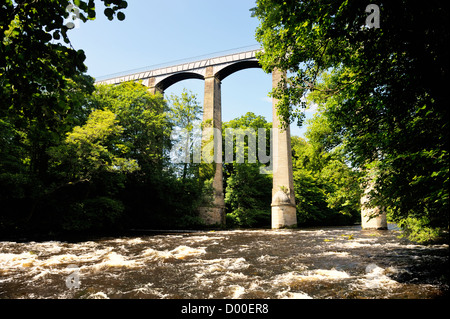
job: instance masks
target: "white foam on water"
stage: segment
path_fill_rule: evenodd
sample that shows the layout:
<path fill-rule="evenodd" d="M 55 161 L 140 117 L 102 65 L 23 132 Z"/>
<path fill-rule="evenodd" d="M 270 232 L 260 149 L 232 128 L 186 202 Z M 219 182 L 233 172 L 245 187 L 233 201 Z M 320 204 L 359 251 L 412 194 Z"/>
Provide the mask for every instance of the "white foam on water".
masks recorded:
<path fill-rule="evenodd" d="M 371 288 L 390 288 L 394 286 L 398 285 L 398 282 L 386 276 L 386 270 L 380 267 L 375 264 L 369 264 L 365 270 L 366 274 L 363 282 L 366 287 Z"/>
<path fill-rule="evenodd" d="M 38 257 L 35 253 L 29 252 L 24 252 L 19 254 L 11 253 L 0 253 L 0 272 L 8 272 L 12 270 L 16 270 L 17 267 L 26 267 L 24 268 L 32 267 L 36 261 Z"/>
<path fill-rule="evenodd" d="M 153 260 L 166 260 L 172 257 L 172 256 L 169 251 L 159 251 L 151 248 L 147 248 L 149 249 L 144 250 L 142 254 L 140 254 L 144 257 L 148 257 L 148 259 Z"/>
<path fill-rule="evenodd" d="M 242 245 L 240 245 L 238 249 L 239 252 L 243 252 L 248 251 L 252 249 L 253 249 L 255 248 L 248 245 L 244 244 Z"/>
<path fill-rule="evenodd" d="M 248 278 L 247 276 L 241 273 L 238 273 L 227 271 L 225 274 L 220 277 L 218 281 L 220 285 L 225 285 L 231 282 L 243 282 L 247 280 Z"/>
<path fill-rule="evenodd" d="M 5 273 L 14 272 L 26 269 L 31 274 L 36 273 L 41 274 L 45 269 L 50 268 L 56 273 L 58 272 L 57 267 L 69 264 L 77 264 L 91 262 L 101 261 L 104 256 L 110 253 L 112 249 L 98 250 L 92 250 L 80 255 L 70 253 L 60 254 L 53 254 L 56 252 L 61 252 L 61 247 L 57 247 L 51 246 L 50 251 L 53 255 L 44 254 L 34 249 L 39 248 L 34 244 L 23 248 L 35 248 L 32 250 L 17 254 L 13 253 L 0 253 L 0 272 Z M 42 245 L 39 250 L 42 251 Z"/>
<path fill-rule="evenodd" d="M 327 231 L 256 230 L 252 231 L 229 231 L 206 234 L 199 233 L 194 235 L 149 237 L 76 243 L 53 242 L 35 243 L 0 243 L 0 283 L 8 289 L 2 296 L 14 295 L 13 291 L 15 282 L 30 286 L 30 291 L 16 298 L 45 298 L 49 294 L 38 292 L 48 286 L 51 296 L 73 298 L 73 291 L 65 289 L 64 280 L 75 270 L 66 268 L 69 264 L 77 267 L 84 290 L 86 282 L 110 282 L 120 282 L 128 268 L 138 276 L 141 269 L 145 269 L 144 282 L 127 283 L 124 294 L 117 285 L 97 293 L 94 289 L 82 297 L 93 298 L 123 297 L 168 298 L 173 293 L 176 298 L 190 296 L 217 297 L 217 291 L 221 292 L 220 297 L 237 298 L 248 296 L 300 299 L 311 299 L 303 290 L 316 295 L 308 289 L 323 285 L 325 289 L 355 289 L 355 293 L 361 292 L 361 296 L 385 296 L 403 285 L 388 277 L 396 270 L 373 264 L 364 264 L 357 276 L 341 270 L 358 265 L 368 259 L 352 260 L 346 267 L 338 268 L 346 263 L 345 258 L 356 258 L 360 252 L 351 248 L 364 250 L 374 248 L 376 253 L 388 251 L 390 256 L 396 253 L 414 263 L 426 261 L 430 264 L 447 260 L 440 254 L 435 256 L 427 249 L 448 249 L 448 245 L 423 246 L 410 244 L 406 245 L 394 239 L 376 237 L 350 238 L 347 231 Z M 158 270 L 161 266 L 163 276 L 172 276 L 170 269 L 177 270 L 169 281 L 175 285 L 169 287 L 169 295 L 166 288 L 154 287 L 145 276 L 151 273 L 152 261 L 165 262 L 157 265 Z M 271 243 L 282 245 L 291 241 L 293 245 L 300 245 L 305 235 L 313 238 L 311 244 L 304 249 L 293 247 L 288 259 L 284 251 L 264 250 L 266 244 L 271 249 Z M 333 292 L 327 292 L 326 297 L 333 297 Z M 376 261 L 382 264 L 396 264 L 382 261 Z M 254 266 L 258 271 L 250 273 Z M 330 269 L 313 269 L 320 268 L 337 267 Z M 314 262 L 316 257 L 320 258 L 319 262 Z M 233 235 L 239 236 L 233 241 Z M 214 249 L 207 249 L 214 244 Z"/>
<path fill-rule="evenodd" d="M 154 284 L 152 283 L 147 283 L 141 287 L 136 288 L 130 291 L 131 292 L 135 292 L 144 294 L 148 294 L 152 293 L 153 288 L 152 288 Z"/>
<path fill-rule="evenodd" d="M 291 292 L 288 290 L 279 292 L 276 294 L 277 298 L 282 299 L 313 299 L 313 298 L 305 293 L 301 292 Z"/>
<path fill-rule="evenodd" d="M 273 284 L 280 286 L 290 286 L 303 281 L 328 280 L 339 280 L 348 279 L 352 277 L 346 272 L 337 270 L 333 268 L 329 270 L 327 269 L 319 269 L 315 270 L 307 271 L 300 273 L 294 271 L 275 276 L 273 280 Z"/>
<path fill-rule="evenodd" d="M 239 285 L 228 285 L 230 286 L 226 286 L 220 287 L 219 291 L 225 293 L 229 299 L 239 299 L 246 291 L 247 290 L 243 287 Z"/>
<path fill-rule="evenodd" d="M 328 234 L 328 232 L 324 230 L 315 230 L 313 231 L 309 231 L 309 233 L 307 234 L 314 236 L 322 236 Z M 307 231 L 302 231 L 305 232 Z"/>
<path fill-rule="evenodd" d="M 449 249 L 449 245 L 445 244 L 439 245 L 420 245 L 410 244 L 406 245 L 399 242 L 389 242 L 384 244 L 385 247 L 392 248 L 411 249 L 421 250 L 434 249 L 443 249 L 447 250 Z"/>
<path fill-rule="evenodd" d="M 373 263 L 367 265 L 365 269 L 366 274 L 369 276 L 378 276 L 378 275 L 383 273 L 384 271 L 384 269 L 380 267 Z"/>
<path fill-rule="evenodd" d="M 382 245 L 378 243 L 363 243 L 356 241 L 351 240 L 341 243 L 341 245 L 337 244 L 339 246 L 345 249 L 350 248 L 368 248 L 381 247 Z"/>
<path fill-rule="evenodd" d="M 301 276 L 299 273 L 295 272 L 290 272 L 282 274 L 281 274 L 274 277 L 272 283 L 277 286 L 284 286 L 289 285 L 294 282 L 296 281 L 300 281 L 301 280 Z"/>
<path fill-rule="evenodd" d="M 272 230 L 268 232 L 268 234 L 272 235 L 276 235 L 283 236 L 296 234 L 292 231 L 288 230 Z M 264 232 L 267 233 L 267 231 Z"/>
<path fill-rule="evenodd" d="M 398 286 L 399 284 L 397 281 L 393 280 L 386 275 L 387 272 L 395 272 L 395 270 L 389 269 L 385 269 L 373 263 L 366 265 L 365 274 L 362 278 L 358 278 L 355 283 L 352 284 L 352 286 L 358 289 L 391 289 Z"/>
<path fill-rule="evenodd" d="M 197 287 L 210 287 L 214 284 L 214 280 L 205 276 L 207 274 L 203 273 L 196 273 L 195 276 L 194 282 Z"/>
<path fill-rule="evenodd" d="M 232 290 L 231 300 L 232 299 L 237 299 L 242 296 L 245 292 L 245 288 L 241 286 L 237 285 L 234 285 L 230 287 Z"/>
<path fill-rule="evenodd" d="M 333 269 L 329 270 L 325 269 L 320 269 L 314 270 L 309 273 L 311 274 L 307 276 L 308 278 L 312 277 L 319 280 L 328 279 L 335 280 L 346 279 L 351 277 L 349 274 L 344 271 L 340 271 L 333 268 Z"/>
<path fill-rule="evenodd" d="M 213 242 L 212 244 L 217 244 L 221 241 L 226 240 L 226 237 L 220 236 L 209 236 L 203 235 L 205 236 L 194 236 L 186 238 L 187 241 L 195 243 L 209 242 Z M 212 243 L 208 243 L 210 244 Z"/>
<path fill-rule="evenodd" d="M 279 259 L 277 258 L 279 257 L 267 255 L 263 255 L 257 258 L 258 263 L 259 262 L 269 262 L 275 260 Z"/>
<path fill-rule="evenodd" d="M 49 266 L 47 267 L 55 266 L 63 264 L 72 263 L 78 261 L 80 261 L 80 257 L 72 254 L 66 254 L 64 255 L 58 255 L 52 256 L 45 260 L 40 263 L 40 266 Z"/>
<path fill-rule="evenodd" d="M 315 255 L 318 256 L 334 256 L 338 257 L 347 258 L 353 256 L 348 252 L 343 252 L 330 251 L 326 252 L 323 252 Z"/>
<path fill-rule="evenodd" d="M 94 271 L 97 271 L 108 268 L 131 268 L 138 267 L 141 265 L 135 260 L 128 260 L 125 256 L 118 254 L 115 252 L 110 252 L 110 253 L 106 255 L 105 259 L 101 262 L 93 266 Z"/>
<path fill-rule="evenodd" d="M 186 246 L 180 246 L 169 252 L 177 259 L 184 259 L 188 257 L 194 257 L 206 254 L 206 252 L 205 248 L 194 248 Z"/>
<path fill-rule="evenodd" d="M 142 239 L 143 238 L 138 237 L 137 238 L 129 239 L 126 241 L 126 244 L 131 245 L 141 244 L 147 242 Z"/>
<path fill-rule="evenodd" d="M 96 242 L 92 241 L 88 241 L 86 242 L 73 244 L 69 244 L 69 248 L 73 248 L 79 250 L 90 250 L 95 248 L 99 246 L 100 244 Z"/>
<path fill-rule="evenodd" d="M 148 259 L 156 261 L 157 260 L 166 261 L 171 259 L 175 259 L 182 260 L 192 257 L 196 257 L 207 253 L 204 247 L 194 248 L 182 245 L 177 247 L 170 251 L 167 250 L 161 251 L 150 248 L 147 249 L 142 252 L 141 256 L 146 257 Z"/>
<path fill-rule="evenodd" d="M 241 258 L 222 258 L 210 260 L 205 260 L 204 263 L 208 265 L 204 270 L 208 273 L 217 272 L 221 272 L 231 270 L 241 270 L 246 269 L 250 266 L 247 262 L 245 258 L 239 257 Z"/>
<path fill-rule="evenodd" d="M 128 291 L 123 292 L 119 291 L 116 293 L 120 295 L 126 296 L 130 295 L 132 299 L 133 298 L 147 297 L 164 299 L 169 297 L 169 294 L 166 294 L 162 293 L 163 288 L 153 288 L 154 284 L 152 283 L 146 283 L 146 284 L 139 286 L 138 287 Z"/>
<path fill-rule="evenodd" d="M 25 274 L 32 277 L 27 280 L 33 281 L 39 281 L 53 274 L 58 274 L 65 271 L 57 267 L 63 264 L 68 264 L 73 263 L 78 260 L 78 256 L 70 254 L 58 255 L 51 256 L 47 258 L 43 257 L 39 257 L 35 252 L 25 252 L 18 254 L 9 253 L 5 254 L 0 254 L 0 274 L 7 274 L 11 276 L 11 278 Z"/>
<path fill-rule="evenodd" d="M 55 254 L 60 253 L 63 249 L 63 243 L 56 241 L 52 241 L 48 242 L 38 243 L 33 242 L 28 245 L 27 249 L 37 253 L 37 254 L 41 254 L 41 252 L 45 252 L 47 254 Z"/>
<path fill-rule="evenodd" d="M 103 292 L 96 292 L 98 293 L 91 294 L 86 298 L 88 299 L 111 299 Z"/>
<path fill-rule="evenodd" d="M 32 281 L 36 281 L 41 280 L 46 277 L 50 275 L 55 273 L 55 272 L 48 269 L 41 269 L 39 268 L 35 270 L 39 271 L 40 269 L 40 272 L 32 278 Z"/>

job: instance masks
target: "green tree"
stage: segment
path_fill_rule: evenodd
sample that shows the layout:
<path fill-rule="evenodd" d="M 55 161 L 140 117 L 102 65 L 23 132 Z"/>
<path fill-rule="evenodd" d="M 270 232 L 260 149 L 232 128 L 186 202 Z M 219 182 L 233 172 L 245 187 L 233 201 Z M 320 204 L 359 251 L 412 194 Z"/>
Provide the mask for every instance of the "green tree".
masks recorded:
<path fill-rule="evenodd" d="M 39 96 L 47 92 L 53 92 L 64 88 L 67 80 L 87 70 L 84 64 L 85 56 L 82 50 L 75 50 L 70 44 L 69 34 L 70 30 L 65 19 L 71 15 L 69 8 L 71 1 L 67 0 L 19 1 L 6 0 L 2 2 L 0 14 L 0 33 L 2 37 L 0 48 L 0 63 L 1 101 L 3 106 L 14 105 L 16 112 L 33 113 L 33 105 L 29 105 L 35 96 Z M 123 20 L 125 16 L 121 10 L 127 7 L 127 2 L 122 0 L 102 0 L 106 7 L 104 13 L 111 21 L 116 14 L 119 20 Z M 93 0 L 86 1 L 76 0 L 75 4 L 79 10 L 78 19 L 84 22 L 96 19 L 96 8 Z M 36 105 L 35 112 L 48 110 L 56 105 Z M 65 45 L 58 41 L 62 39 Z"/>
<path fill-rule="evenodd" d="M 449 187 L 448 124 L 449 117 L 445 85 L 448 81 L 449 55 L 445 45 L 449 40 L 449 9 L 446 1 L 433 1 L 425 6 L 403 1 L 379 1 L 381 28 L 369 28 L 366 24 L 367 14 L 365 10 L 370 1 L 336 1 L 332 2 L 259 0 L 253 14 L 262 22 L 257 31 L 257 39 L 265 47 L 259 58 L 264 69 L 269 72 L 275 68 L 288 72 L 283 82 L 272 94 L 280 97 L 279 114 L 286 118 L 301 112 L 302 98 L 310 92 L 317 103 L 326 104 L 326 116 L 332 130 L 345 147 L 345 151 L 355 168 L 363 168 L 376 160 L 379 164 L 379 173 L 373 195 L 373 204 L 384 206 L 392 212 L 392 218 L 400 223 L 411 218 L 421 220 L 420 225 L 448 230 L 449 221 L 448 192 Z"/>
<path fill-rule="evenodd" d="M 107 110 L 94 110 L 89 116 L 86 125 L 74 127 L 72 131 L 67 134 L 67 138 L 61 146 L 50 149 L 49 152 L 53 157 L 54 161 L 59 164 L 66 167 L 64 171 L 70 174 L 71 178 L 71 182 L 75 182 L 90 179 L 103 171 L 132 172 L 139 168 L 136 160 L 118 157 L 113 153 L 112 149 L 121 149 L 125 147 L 120 140 L 121 135 L 124 130 L 122 126 L 118 125 L 118 121 L 115 114 Z"/>
<path fill-rule="evenodd" d="M 84 108 L 86 96 L 94 90 L 93 79 L 83 74 L 86 69 L 84 64 L 85 56 L 83 50 L 75 50 L 70 43 L 69 30 L 64 19 L 69 17 L 68 0 L 20 1 L 2 1 L 0 14 L 0 154 L 0 186 L 2 194 L 0 200 L 3 208 L 0 217 L 0 222 L 8 227 L 20 227 L 31 223 L 31 219 L 42 208 L 41 204 L 54 189 L 55 184 L 49 150 L 63 143 L 68 132 L 75 126 L 84 124 L 91 110 Z M 124 14 L 119 12 L 127 6 L 126 1 L 116 0 L 102 0 L 106 7 L 105 13 L 110 19 L 116 14 L 119 20 L 123 20 Z M 78 1 L 74 1 L 80 10 L 79 19 L 84 22 L 94 19 L 96 11 L 94 1 Z"/>
<path fill-rule="evenodd" d="M 319 106 L 317 111 L 313 117 L 307 121 L 308 127 L 305 135 L 311 147 L 313 155 L 313 162 L 310 162 L 311 168 L 320 172 L 321 177 L 328 181 L 330 191 L 327 195 L 327 202 L 329 207 L 348 217 L 354 222 L 360 219 L 360 200 L 362 193 L 360 182 L 362 176 L 359 170 L 351 166 L 351 161 L 349 161 L 343 142 L 335 132 L 328 118 L 325 114 L 323 109 Z"/>
<path fill-rule="evenodd" d="M 3 208 L 0 215 L 0 224 L 2 218 L 9 228 L 13 224 L 20 229 L 31 224 L 31 220 L 39 208 L 40 203 L 61 183 L 57 176 L 61 172 L 53 170 L 54 166 L 49 152 L 51 148 L 58 146 L 65 141 L 66 135 L 74 126 L 81 125 L 85 123 L 89 113 L 84 107 L 86 98 L 83 81 L 90 81 L 88 77 L 80 76 L 77 82 L 69 80 L 65 89 L 58 93 L 49 94 L 68 108 L 62 114 L 48 113 L 43 117 L 38 116 L 34 118 L 26 116 L 22 113 L 13 115 L 14 110 L 8 111 L 4 117 L 0 117 L 0 184 L 1 192 L 0 201 Z"/>
<path fill-rule="evenodd" d="M 139 83 L 130 82 L 117 85 L 98 86 L 91 98 L 90 104 L 94 109 L 107 110 L 114 113 L 119 125 L 123 128 L 121 133 L 118 137 L 113 152 L 116 156 L 135 160 L 140 169 L 121 175 L 123 179 L 123 185 L 114 197 L 122 202 L 124 206 L 122 224 L 130 228 L 188 228 L 200 224 L 197 212 L 197 208 L 202 198 L 202 184 L 195 175 L 186 174 L 185 179 L 178 179 L 177 170 L 173 170 L 169 154 L 172 147 L 171 134 L 174 127 L 174 117 L 172 111 L 167 105 L 162 96 L 150 94 L 148 88 Z M 179 101 L 183 101 L 189 94 L 175 98 Z M 190 102 L 195 100 L 190 96 Z"/>
<path fill-rule="evenodd" d="M 172 95 L 168 98 L 169 102 L 169 115 L 174 126 L 177 131 L 178 135 L 174 142 L 182 148 L 175 154 L 172 154 L 179 159 L 182 159 L 182 171 L 181 175 L 183 180 L 185 180 L 188 174 L 188 172 L 199 167 L 193 163 L 193 155 L 194 147 L 198 147 L 200 142 L 193 129 L 200 128 L 201 118 L 203 111 L 201 104 L 197 100 L 197 96 L 191 92 L 184 89 L 181 96 Z"/>
<path fill-rule="evenodd" d="M 256 142 L 254 151 L 257 152 L 259 146 L 258 129 L 262 128 L 266 129 L 265 144 L 266 150 L 266 154 L 270 154 L 270 130 L 273 126 L 265 120 L 263 116 L 257 116 L 253 113 L 249 112 L 247 114 L 228 122 L 223 123 L 223 138 L 226 138 L 227 133 L 227 129 L 233 129 L 238 133 L 247 133 L 247 137 L 242 140 L 243 143 L 238 144 L 237 138 L 233 135 L 233 162 L 224 164 L 225 190 L 225 199 L 227 214 L 227 225 L 243 227 L 264 227 L 270 225 L 270 217 L 271 212 L 270 207 L 272 196 L 272 176 L 268 174 L 261 174 L 261 168 L 265 167 L 265 163 L 260 163 L 257 158 L 254 163 L 249 161 L 249 139 L 253 139 Z M 239 154 L 243 157 L 244 161 L 237 160 Z M 225 145 L 225 139 L 222 144 Z"/>
<path fill-rule="evenodd" d="M 64 142 L 57 146 L 50 148 L 48 152 L 50 156 L 52 169 L 54 178 L 52 187 L 47 187 L 45 198 L 47 203 L 42 206 L 40 210 L 44 210 L 57 221 L 50 227 L 71 231 L 102 230 L 116 226 L 125 209 L 124 205 L 118 196 L 119 192 L 123 189 L 126 181 L 126 175 L 140 169 L 136 159 L 123 157 L 117 155 L 130 155 L 120 151 L 124 149 L 123 139 L 124 129 L 114 113 L 109 110 L 98 109 L 92 111 L 84 125 L 75 127 L 68 133 Z"/>
<path fill-rule="evenodd" d="M 306 134 L 308 141 L 298 137 L 292 137 L 294 186 L 296 197 L 297 213 L 299 224 L 308 225 L 341 225 L 352 224 L 360 220 L 360 210 L 359 203 L 361 194 L 357 172 L 353 171 L 346 165 L 341 153 L 337 150 L 328 151 L 312 136 L 317 136 L 314 130 L 324 130 L 322 126 L 312 122 Z"/>
<path fill-rule="evenodd" d="M 161 95 L 154 95 L 149 93 L 148 88 L 139 83 L 132 82 L 128 82 L 117 85 L 98 85 L 90 100 L 91 108 L 108 110 L 115 114 L 118 122 L 124 131 L 120 134 L 120 143 L 115 148 L 116 155 L 124 156 L 136 160 L 143 174 L 148 174 L 153 170 L 157 169 L 161 170 L 164 166 L 168 164 L 167 151 L 170 147 L 170 134 L 172 127 L 169 116 L 167 112 L 167 107 Z"/>
<path fill-rule="evenodd" d="M 19 1 L 3 1 L 0 13 L 0 32 L 1 36 L 0 49 L 0 118 L 8 118 L 9 123 L 17 128 L 28 127 L 27 138 L 31 148 L 30 164 L 34 173 L 38 174 L 41 178 L 45 178 L 48 162 L 46 151 L 54 142 L 58 124 L 71 112 L 72 103 L 67 93 L 73 82 L 83 91 L 88 93 L 93 91 L 93 80 L 81 74 L 87 70 L 84 64 L 85 56 L 83 50 L 76 50 L 71 46 L 68 34 L 70 30 L 63 19 L 69 17 L 70 13 L 67 8 L 71 2 L 69 0 Z M 127 7 L 126 1 L 116 0 L 102 0 L 106 6 L 105 13 L 111 19 L 116 13 L 119 20 L 125 18 L 121 10 Z M 95 19 L 95 6 L 94 1 L 80 1 L 75 1 L 80 11 L 79 19 L 84 22 Z"/>

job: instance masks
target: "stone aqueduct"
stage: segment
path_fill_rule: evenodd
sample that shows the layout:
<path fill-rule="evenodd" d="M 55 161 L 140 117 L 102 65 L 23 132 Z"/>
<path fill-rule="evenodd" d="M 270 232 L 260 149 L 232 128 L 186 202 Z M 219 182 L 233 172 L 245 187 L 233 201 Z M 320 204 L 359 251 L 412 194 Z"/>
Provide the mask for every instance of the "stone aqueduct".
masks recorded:
<path fill-rule="evenodd" d="M 174 65 L 157 67 L 147 70 L 124 75 L 120 75 L 98 80 L 95 84 L 116 84 L 128 81 L 140 81 L 149 88 L 150 92 L 163 94 L 168 87 L 180 81 L 190 79 L 202 79 L 205 83 L 203 113 L 203 123 L 212 123 L 212 127 L 221 130 L 222 126 L 221 87 L 221 81 L 231 74 L 244 69 L 261 67 L 256 57 L 257 49 L 206 58 L 191 62 L 181 63 Z M 293 185 L 293 175 L 290 132 L 289 126 L 284 130 L 279 128 L 280 124 L 276 108 L 277 100 L 272 98 L 273 118 L 272 158 L 273 164 L 272 212 L 272 229 L 296 226 L 297 222 L 294 190 Z M 214 206 L 200 208 L 200 215 L 206 224 L 225 224 L 225 211 L 222 162 L 215 162 L 215 174 L 213 183 L 214 193 Z M 363 228 L 373 228 L 382 229 L 387 227 L 385 215 L 378 218 L 368 218 L 374 212 L 370 209 L 362 213 L 362 220 Z M 275 70 L 272 74 L 272 87 L 277 87 L 282 75 L 279 71 Z M 363 197 L 362 202 L 368 199 Z"/>
<path fill-rule="evenodd" d="M 199 79 L 204 80 L 205 84 L 203 112 L 203 122 L 213 123 L 211 127 L 221 129 L 222 125 L 221 90 L 221 81 L 231 74 L 244 69 L 261 67 L 256 57 L 257 50 L 250 50 L 242 52 L 234 53 L 171 66 L 160 67 L 150 70 L 125 75 L 121 75 L 97 81 L 96 84 L 116 84 L 128 81 L 140 81 L 149 88 L 150 92 L 163 94 L 166 89 L 177 82 L 188 79 Z M 276 111 L 277 100 L 273 98 L 273 179 L 272 202 L 272 228 L 290 227 L 297 224 L 293 178 L 290 136 L 289 126 L 286 130 L 279 129 L 280 124 Z M 225 223 L 223 177 L 222 163 L 217 162 L 213 184 L 214 192 L 214 206 L 200 208 L 200 215 L 207 224 L 221 224 Z M 272 75 L 272 84 L 275 88 L 282 77 L 280 72 L 274 71 Z"/>

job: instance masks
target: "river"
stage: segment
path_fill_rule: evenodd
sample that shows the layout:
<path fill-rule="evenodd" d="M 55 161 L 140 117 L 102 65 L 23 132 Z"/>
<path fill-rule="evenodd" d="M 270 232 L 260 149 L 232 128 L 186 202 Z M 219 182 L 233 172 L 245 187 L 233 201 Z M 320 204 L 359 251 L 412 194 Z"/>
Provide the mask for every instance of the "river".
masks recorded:
<path fill-rule="evenodd" d="M 0 299 L 27 299 L 44 298 L 81 299 L 126 298 L 173 299 L 183 298 L 196 299 L 323 299 L 327 298 L 352 299 L 366 298 L 413 299 L 433 299 L 448 296 L 448 245 L 416 245 L 398 237 L 400 232 L 391 225 L 388 231 L 364 231 L 358 226 L 287 230 L 240 230 L 175 233 L 161 233 L 77 242 L 50 241 L 44 242 L 0 242 Z"/>

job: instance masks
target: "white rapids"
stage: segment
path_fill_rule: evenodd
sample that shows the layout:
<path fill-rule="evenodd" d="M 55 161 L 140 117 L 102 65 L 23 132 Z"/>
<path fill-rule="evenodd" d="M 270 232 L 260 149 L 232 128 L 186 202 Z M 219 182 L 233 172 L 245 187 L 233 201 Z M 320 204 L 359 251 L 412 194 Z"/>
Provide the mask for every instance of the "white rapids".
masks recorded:
<path fill-rule="evenodd" d="M 105 239 L 72 243 L 55 241 L 18 243 L 14 242 L 0 242 L 0 298 L 78 298 L 85 299 L 140 298 L 162 299 L 166 298 L 273 299 L 371 298 L 438 298 L 448 291 L 448 286 L 440 282 L 438 269 L 430 269 L 429 265 L 448 265 L 448 245 L 422 246 L 400 240 L 396 231 L 379 231 L 365 232 L 356 227 L 329 228 L 304 230 L 247 230 L 165 234 Z"/>

